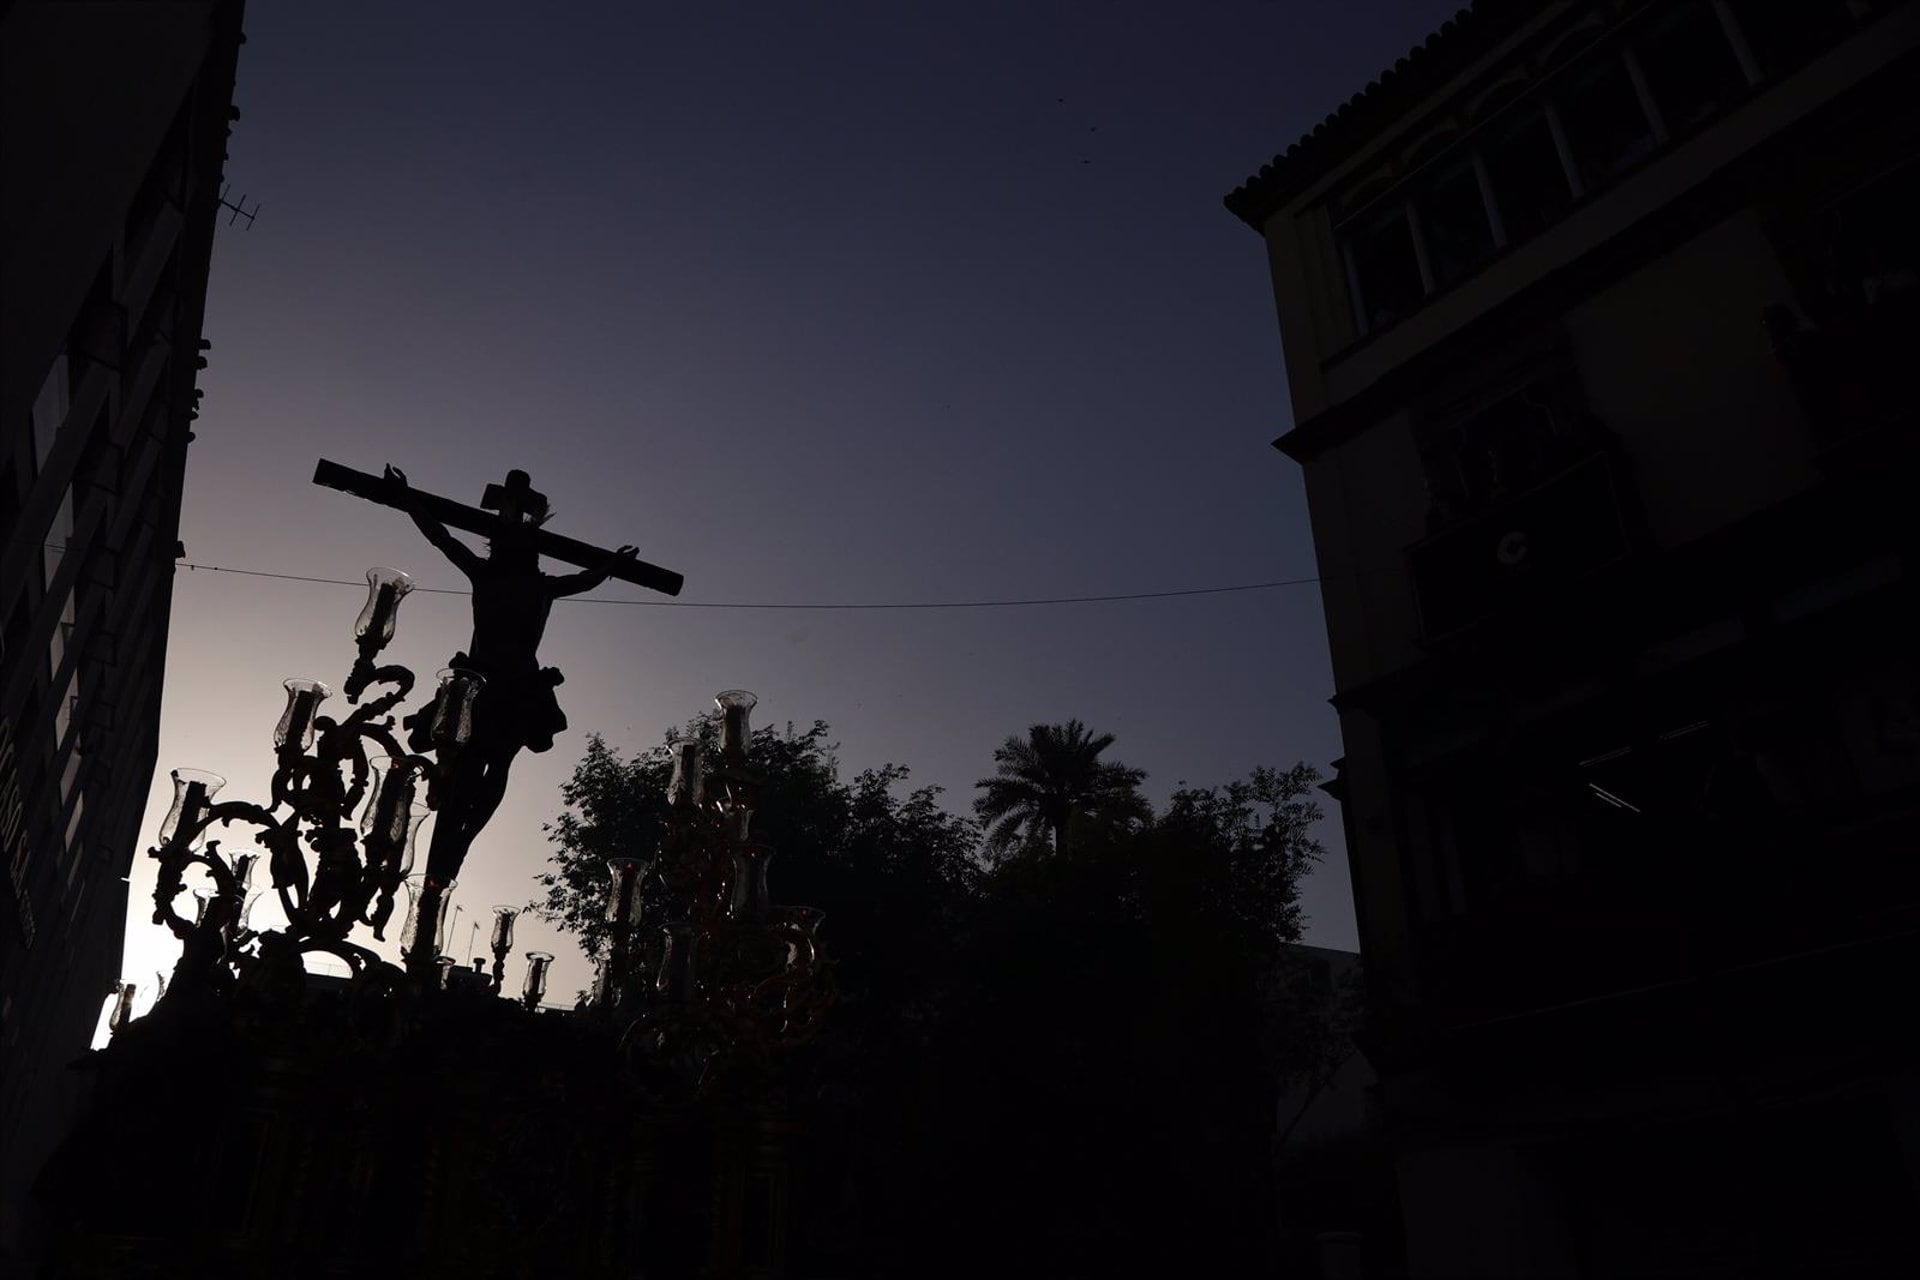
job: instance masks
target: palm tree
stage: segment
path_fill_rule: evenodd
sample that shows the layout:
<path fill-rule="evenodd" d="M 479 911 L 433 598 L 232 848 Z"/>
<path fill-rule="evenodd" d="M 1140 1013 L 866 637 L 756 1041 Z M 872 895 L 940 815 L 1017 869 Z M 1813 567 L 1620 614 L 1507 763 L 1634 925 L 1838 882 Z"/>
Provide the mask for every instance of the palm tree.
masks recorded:
<path fill-rule="evenodd" d="M 1146 777 L 1144 771 L 1098 759 L 1115 741 L 1113 734 L 1093 734 L 1076 718 L 1063 725 L 1033 724 L 1024 738 L 1013 734 L 994 752 L 997 775 L 978 782 L 974 809 L 986 831 L 986 848 L 998 856 L 1017 846 L 1049 838 L 1054 853 L 1063 852 L 1076 819 L 1121 823 L 1148 819 L 1152 812 L 1137 790 Z"/>

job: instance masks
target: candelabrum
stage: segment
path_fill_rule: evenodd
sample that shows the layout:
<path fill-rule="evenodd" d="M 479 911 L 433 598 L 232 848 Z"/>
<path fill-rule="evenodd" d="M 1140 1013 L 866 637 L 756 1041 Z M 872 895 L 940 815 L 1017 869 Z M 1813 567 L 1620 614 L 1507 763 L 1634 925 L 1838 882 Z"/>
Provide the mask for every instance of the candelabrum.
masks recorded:
<path fill-rule="evenodd" d="M 491 926 L 492 972 L 455 970 L 448 958 L 452 881 L 412 875 L 421 824 L 438 809 L 472 735 L 472 708 L 482 677 L 459 669 L 442 670 L 429 714 L 431 752 L 409 752 L 396 734 L 394 711 L 412 692 L 416 676 L 404 666 L 378 664 L 411 583 L 406 574 L 379 567 L 368 572 L 369 598 L 354 627 L 359 654 L 341 690 L 352 711 L 338 719 L 320 712 L 333 691 L 315 679 L 286 680 L 287 702 L 271 736 L 278 759 L 267 804 L 217 799 L 225 779 L 200 770 L 173 771 L 174 801 L 159 830 L 154 918 L 183 943 L 167 998 L 184 1002 L 241 988 L 288 997 L 303 988 L 304 956 L 324 952 L 346 963 L 358 990 L 414 988 L 502 991 L 518 910 L 495 906 Z M 832 1000 L 830 974 L 816 939 L 822 914 L 808 907 L 773 905 L 767 885 L 772 849 L 751 835 L 764 778 L 747 764 L 753 694 L 731 689 L 717 696 L 720 759 L 709 769 L 698 741 L 676 742 L 661 845 L 610 860 L 609 941 L 589 1011 L 617 1034 L 625 1059 L 642 1078 L 704 1090 L 717 1079 L 750 1076 L 813 1035 Z M 287 922 L 282 930 L 251 928 L 256 865 L 263 860 Z M 401 893 L 408 901 L 401 940 L 405 971 L 351 937 L 362 926 L 382 941 Z M 520 1002 L 536 1010 L 544 997 L 552 955 L 531 951 Z M 239 825 L 262 852 L 224 852 L 212 834 Z M 642 886 L 657 876 L 660 918 L 642 922 Z M 188 914 L 177 906 L 193 866 L 202 867 L 211 886 L 193 890 Z M 644 963 L 643 926 L 665 943 L 657 969 Z M 111 1022 L 116 1032 L 130 1020 L 130 1000 L 123 993 Z"/>
<path fill-rule="evenodd" d="M 150 855 L 160 863 L 153 918 L 182 941 L 183 953 L 170 990 L 178 996 L 241 985 L 298 982 L 304 954 L 321 952 L 346 962 L 355 980 L 399 981 L 400 971 L 349 935 L 364 925 L 381 941 L 413 864 L 420 825 L 438 803 L 440 786 L 471 736 L 471 704 L 481 678 L 472 672 L 442 672 L 432 716 L 434 749 L 427 754 L 407 751 L 396 735 L 393 713 L 417 682 L 407 667 L 376 663 L 394 633 L 398 607 L 413 585 L 406 573 L 377 567 L 368 572 L 369 595 L 354 628 L 359 654 L 341 690 L 352 711 L 338 718 L 321 713 L 334 691 L 315 679 L 286 680 L 286 704 L 271 736 L 278 761 L 267 804 L 216 799 L 225 779 L 197 769 L 173 770 L 174 799 Z M 282 930 L 255 932 L 250 925 L 254 863 L 263 856 L 288 925 Z M 265 854 L 223 852 L 211 833 L 240 824 Z M 176 908 L 189 869 L 202 866 L 212 888 L 197 890 L 191 919 Z M 440 921 L 428 918 L 413 936 L 432 941 Z"/>
<path fill-rule="evenodd" d="M 765 778 L 748 766 L 749 718 L 755 697 L 734 689 L 717 696 L 721 737 L 718 765 L 708 769 L 699 740 L 672 743 L 673 771 L 668 787 L 666 832 L 653 859 L 610 859 L 609 936 L 592 1007 L 621 1029 L 622 1051 L 635 1075 L 659 1091 L 699 1094 L 722 1081 L 763 1081 L 778 1054 L 810 1039 L 833 1001 L 831 977 L 816 936 L 823 915 L 810 907 L 773 905 L 767 883 L 772 847 L 752 839 L 751 826 Z M 657 877 L 665 910 L 651 923 L 640 919 L 641 884 L 647 876 Z M 645 965 L 639 935 L 650 928 L 662 942 L 657 969 Z"/>

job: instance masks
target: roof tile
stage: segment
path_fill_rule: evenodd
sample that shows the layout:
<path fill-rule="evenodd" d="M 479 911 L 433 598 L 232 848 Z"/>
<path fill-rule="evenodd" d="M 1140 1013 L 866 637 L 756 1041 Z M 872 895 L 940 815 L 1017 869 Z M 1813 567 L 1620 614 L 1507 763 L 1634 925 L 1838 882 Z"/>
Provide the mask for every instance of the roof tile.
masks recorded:
<path fill-rule="evenodd" d="M 1457 71 L 1544 6 L 1548 0 L 1473 0 L 1471 7 L 1459 11 L 1397 61 L 1223 199 L 1229 211 L 1256 230 L 1286 197 L 1333 166 L 1346 152 L 1385 125 L 1425 89 Z"/>

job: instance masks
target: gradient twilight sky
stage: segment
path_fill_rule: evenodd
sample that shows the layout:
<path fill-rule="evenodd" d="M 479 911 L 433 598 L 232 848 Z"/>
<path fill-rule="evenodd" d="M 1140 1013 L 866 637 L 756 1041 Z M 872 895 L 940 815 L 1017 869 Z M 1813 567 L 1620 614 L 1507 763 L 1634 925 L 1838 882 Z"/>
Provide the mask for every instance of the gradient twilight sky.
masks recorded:
<path fill-rule="evenodd" d="M 1264 249 L 1219 199 L 1448 17 L 1451 3 L 1383 0 L 1363 5 L 1233 3 L 433 4 L 252 2 L 227 178 L 264 212 L 217 237 L 205 332 L 213 343 L 181 527 L 190 562 L 337 579 L 390 563 L 432 587 L 461 581 L 400 515 L 309 483 L 318 456 L 373 472 L 391 460 L 423 487 L 469 503 L 516 465 L 552 498 L 555 529 L 683 571 L 686 601 L 780 603 L 964 600 L 1150 591 L 1310 577 L 1315 568 L 1299 470 L 1268 443 L 1290 424 Z M 520 756 L 511 793 L 462 873 L 455 955 L 488 907 L 531 897 L 559 787 L 594 730 L 627 751 L 647 748 L 729 686 L 760 694 L 756 723 L 830 721 L 847 771 L 898 760 L 965 813 L 998 741 L 1036 721 L 1078 717 L 1119 737 L 1110 756 L 1150 771 L 1150 794 L 1340 754 L 1319 590 L 1309 585 L 1185 599 L 973 610 L 832 612 L 557 605 L 543 650 L 574 726 L 549 754 Z M 223 798 L 264 797 L 283 677 L 344 678 L 363 590 L 181 570 L 176 581 L 159 773 L 143 840 L 157 829 L 173 765 L 209 768 L 231 779 Z M 430 677 L 468 637 L 465 599 L 416 592 L 387 655 Z M 1311 942 L 1352 948 L 1356 938 L 1337 817 L 1321 827 L 1330 858 L 1305 891 Z M 152 861 L 136 859 L 125 974 L 148 985 L 178 947 L 149 923 Z M 554 932 L 523 920 L 515 948 L 561 951 L 549 998 L 570 1000 L 588 970 Z M 615 582 L 594 596 L 633 600 L 647 593 Z"/>

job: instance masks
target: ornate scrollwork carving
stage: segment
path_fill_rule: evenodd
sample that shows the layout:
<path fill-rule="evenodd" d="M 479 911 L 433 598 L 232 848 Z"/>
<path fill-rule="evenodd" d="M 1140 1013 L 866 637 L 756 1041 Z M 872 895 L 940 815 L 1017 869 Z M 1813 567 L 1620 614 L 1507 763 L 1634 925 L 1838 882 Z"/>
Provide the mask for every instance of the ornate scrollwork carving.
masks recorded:
<path fill-rule="evenodd" d="M 385 588 L 381 629 L 358 636 L 360 655 L 346 685 L 353 710 L 342 719 L 315 714 L 330 690 L 314 681 L 288 681 L 289 705 L 274 734 L 278 763 L 269 785 L 269 804 L 213 800 L 223 780 L 191 771 L 175 771 L 176 802 L 150 855 L 160 863 L 153 918 L 182 942 L 183 952 L 168 992 L 177 1001 L 243 986 L 256 996 L 286 997 L 298 989 L 302 955 L 324 952 L 346 964 L 353 984 L 391 988 L 401 971 L 349 936 L 363 924 L 383 939 L 396 894 L 410 868 L 415 827 L 428 808 L 412 804 L 416 781 L 432 782 L 445 766 L 432 755 L 408 752 L 396 738 L 393 713 L 417 684 L 413 672 L 400 665 L 374 665 L 373 660 L 392 633 L 395 573 L 377 569 L 376 595 Z M 247 926 L 251 861 L 227 855 L 210 832 L 249 828 L 253 843 L 265 852 L 270 881 L 288 922 L 283 930 L 256 932 Z M 191 920 L 176 907 L 190 868 L 203 867 L 213 886 Z M 386 768 L 376 777 L 375 759 Z M 361 811 L 359 831 L 351 819 Z"/>
<path fill-rule="evenodd" d="M 358 636 L 359 656 L 345 685 L 352 710 L 340 718 L 317 713 L 331 691 L 314 681 L 287 681 L 289 704 L 273 734 L 277 758 L 267 804 L 215 799 L 224 780 L 189 770 L 175 771 L 176 801 L 161 830 L 154 914 L 183 944 L 166 1000 L 183 1004 L 228 996 L 238 1001 L 243 1025 L 279 1025 L 295 1015 L 306 992 L 305 959 L 321 953 L 342 962 L 350 974 L 346 1006 L 377 1041 L 396 1034 L 412 1003 L 439 989 L 432 875 L 414 904 L 413 939 L 405 972 L 353 937 L 363 925 L 383 940 L 396 895 L 412 868 L 414 839 L 423 815 L 440 807 L 449 773 L 463 764 L 462 714 L 430 707 L 432 751 L 409 751 L 392 714 L 416 683 L 411 670 L 374 662 L 392 629 L 392 592 L 373 626 Z M 643 1098 L 668 1107 L 714 1095 L 751 1096 L 771 1081 L 779 1058 L 813 1037 L 834 1001 L 832 974 L 817 937 L 823 915 L 808 907 L 774 905 L 766 882 L 773 849 L 749 836 L 766 778 L 748 765 L 750 695 L 734 689 L 717 697 L 723 733 L 717 768 L 703 769 L 698 743 L 678 744 L 664 837 L 654 854 L 612 859 L 611 943 L 588 1017 L 615 1041 Z M 287 925 L 262 932 L 250 928 L 250 877 L 257 854 L 228 855 L 220 846 L 233 829 L 247 832 L 263 854 Z M 646 877 L 663 890 L 666 949 L 654 971 L 651 948 L 635 946 Z M 493 981 L 462 979 L 461 989 L 501 991 L 515 910 L 497 908 Z M 176 906 L 195 867 L 211 881 L 190 917 Z M 539 953 L 520 1002 L 537 1010 L 549 958 Z M 441 698 L 449 704 L 474 692 L 461 672 L 443 674 Z M 376 591 L 394 582 L 391 570 L 368 575 Z"/>

